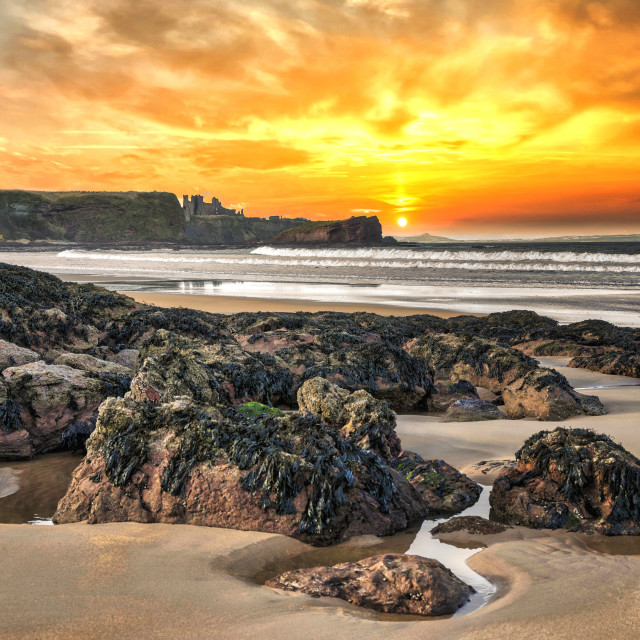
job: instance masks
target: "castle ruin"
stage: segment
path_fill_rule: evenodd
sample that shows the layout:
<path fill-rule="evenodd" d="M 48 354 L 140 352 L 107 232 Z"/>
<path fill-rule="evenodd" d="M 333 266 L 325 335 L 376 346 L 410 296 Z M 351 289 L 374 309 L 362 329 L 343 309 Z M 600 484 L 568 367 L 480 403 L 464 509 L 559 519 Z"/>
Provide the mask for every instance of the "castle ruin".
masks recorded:
<path fill-rule="evenodd" d="M 183 211 L 186 221 L 190 221 L 194 216 L 240 216 L 244 217 L 244 212 L 242 208 L 239 212 L 238 210 L 223 207 L 221 203 L 217 198 L 213 197 L 211 203 L 205 202 L 203 196 L 199 195 L 193 195 L 190 200 L 189 195 L 183 195 Z"/>

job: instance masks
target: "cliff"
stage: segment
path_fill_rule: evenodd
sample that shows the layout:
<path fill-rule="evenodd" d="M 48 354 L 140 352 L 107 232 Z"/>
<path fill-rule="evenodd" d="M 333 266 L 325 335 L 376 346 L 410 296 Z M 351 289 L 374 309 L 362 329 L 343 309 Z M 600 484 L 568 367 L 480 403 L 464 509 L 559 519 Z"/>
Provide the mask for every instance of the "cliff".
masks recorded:
<path fill-rule="evenodd" d="M 50 192 L 6 190 L 0 192 L 0 241 L 47 241 L 108 244 L 183 243 L 203 245 L 245 243 L 265 240 L 300 223 L 289 219 L 273 220 L 220 215 L 195 217 L 186 222 L 182 206 L 174 194 L 165 192 Z"/>
<path fill-rule="evenodd" d="M 282 232 L 269 240 L 269 244 L 293 244 L 302 243 L 325 244 L 374 244 L 383 242 L 381 225 L 376 216 L 357 216 L 345 220 L 331 221 L 308 222 Z"/>
<path fill-rule="evenodd" d="M 186 225 L 184 235 L 185 241 L 194 244 L 208 245 L 217 244 L 233 244 L 269 240 L 273 236 L 283 231 L 300 225 L 300 222 L 288 219 L 272 220 L 257 218 L 219 215 L 215 216 L 206 216 L 192 218 Z"/>
<path fill-rule="evenodd" d="M 185 221 L 180 204 L 174 194 L 162 192 L 43 192 L 15 191 L 0 191 L 0 233 L 4 240 L 51 240 L 75 242 L 102 243 L 145 242 L 149 241 L 174 242 L 182 239 Z"/>

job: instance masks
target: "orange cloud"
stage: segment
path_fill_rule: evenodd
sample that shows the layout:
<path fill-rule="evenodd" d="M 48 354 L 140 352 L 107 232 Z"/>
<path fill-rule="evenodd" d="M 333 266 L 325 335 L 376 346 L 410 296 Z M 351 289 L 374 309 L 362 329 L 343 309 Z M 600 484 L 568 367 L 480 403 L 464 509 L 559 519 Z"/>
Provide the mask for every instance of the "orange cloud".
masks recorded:
<path fill-rule="evenodd" d="M 0 9 L 4 32 L 0 47 L 0 186 L 7 188 L 164 189 L 180 194 L 197 190 L 213 192 L 227 202 L 243 202 L 249 215 L 272 213 L 344 218 L 359 209 L 375 209 L 385 225 L 392 225 L 400 214 L 409 219 L 411 230 L 465 235 L 491 235 L 540 234 L 548 228 L 565 234 L 582 221 L 591 229 L 639 231 L 637 165 L 640 149 L 640 6 L 636 0 L 520 0 L 462 0 L 450 3 L 437 0 L 248 0 L 242 3 L 93 0 L 81 3 L 6 0 Z"/>

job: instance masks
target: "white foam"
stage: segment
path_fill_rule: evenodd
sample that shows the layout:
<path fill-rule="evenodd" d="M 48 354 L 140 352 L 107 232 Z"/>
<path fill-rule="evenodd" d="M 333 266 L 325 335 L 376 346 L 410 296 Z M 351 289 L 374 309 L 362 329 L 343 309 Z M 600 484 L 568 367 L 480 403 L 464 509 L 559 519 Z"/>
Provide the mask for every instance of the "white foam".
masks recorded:
<path fill-rule="evenodd" d="M 321 249 L 311 248 L 285 248 L 265 246 L 252 250 L 251 254 L 277 257 L 334 259 L 338 258 L 388 260 L 417 260 L 492 262 L 517 262 L 548 261 L 562 263 L 640 264 L 640 254 L 629 254 L 621 253 L 613 254 L 581 252 L 553 252 L 531 251 L 477 251 L 444 249 L 440 250 L 415 250 L 388 248 Z"/>

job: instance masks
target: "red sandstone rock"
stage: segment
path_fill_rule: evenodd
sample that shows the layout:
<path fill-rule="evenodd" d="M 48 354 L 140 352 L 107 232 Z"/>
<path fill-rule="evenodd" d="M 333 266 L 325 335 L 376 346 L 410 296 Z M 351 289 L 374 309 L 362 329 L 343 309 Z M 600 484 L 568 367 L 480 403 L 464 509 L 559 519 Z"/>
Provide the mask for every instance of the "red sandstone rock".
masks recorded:
<path fill-rule="evenodd" d="M 49 365 L 42 361 L 38 361 L 29 364 L 5 369 L 3 376 L 11 395 L 22 407 L 22 418 L 32 446 L 31 454 L 57 450 L 60 446 L 60 435 L 65 428 L 75 422 L 84 421 L 96 414 L 99 406 L 105 396 L 102 383 L 98 380 L 88 377 L 84 372 L 61 365 Z M 0 456 L 4 454 L 0 446 Z"/>
<path fill-rule="evenodd" d="M 300 591 L 315 597 L 327 596 L 340 598 L 356 605 L 387 613 L 396 613 L 432 616 L 452 614 L 468 600 L 474 589 L 464 583 L 438 561 L 413 555 L 387 554 L 370 557 L 354 563 L 343 563 L 330 567 L 317 567 L 286 572 L 268 581 L 266 586 L 291 591 Z"/>

